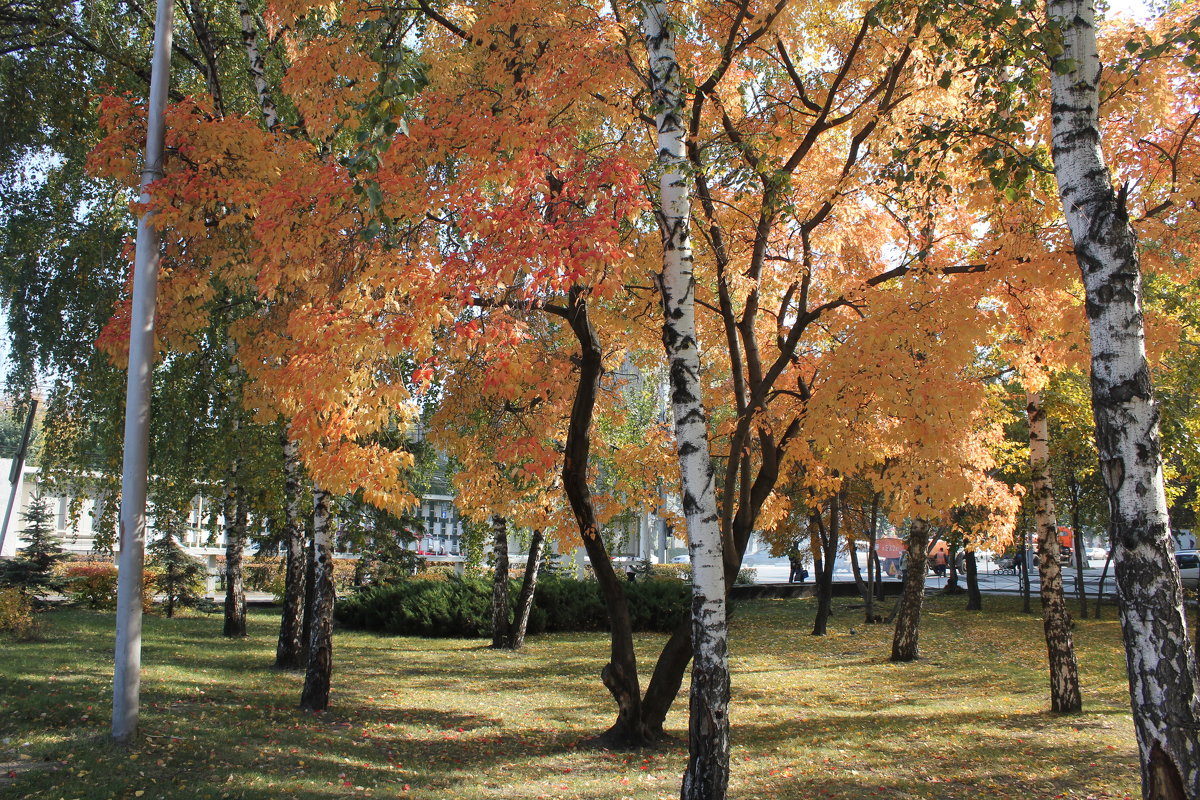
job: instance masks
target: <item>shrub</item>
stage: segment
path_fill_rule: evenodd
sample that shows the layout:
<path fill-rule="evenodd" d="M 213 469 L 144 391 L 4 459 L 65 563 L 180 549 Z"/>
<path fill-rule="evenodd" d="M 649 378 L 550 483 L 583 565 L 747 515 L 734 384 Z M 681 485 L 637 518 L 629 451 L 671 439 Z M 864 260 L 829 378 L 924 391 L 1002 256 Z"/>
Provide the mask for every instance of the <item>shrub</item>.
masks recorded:
<path fill-rule="evenodd" d="M 755 583 L 757 576 L 757 570 L 753 567 L 742 567 L 738 572 L 735 578 L 735 585 L 747 585 Z"/>
<path fill-rule="evenodd" d="M 410 580 L 446 581 L 455 576 L 455 571 L 453 566 L 434 565 L 425 567 L 413 575 Z"/>
<path fill-rule="evenodd" d="M 667 563 L 653 565 L 650 572 L 650 577 L 654 579 L 674 579 L 688 582 L 691 578 L 691 567 L 690 563 Z"/>
<path fill-rule="evenodd" d="M 267 556 L 259 554 L 243 565 L 243 581 L 246 590 L 253 591 L 270 592 L 274 591 L 276 582 L 282 578 L 283 572 L 283 560 L 278 556 Z"/>
<path fill-rule="evenodd" d="M 73 562 L 65 566 L 64 573 L 67 583 L 67 592 L 73 602 L 92 609 L 115 609 L 117 601 L 117 566 L 110 562 Z M 143 572 L 142 601 L 143 611 L 151 610 L 157 576 L 151 572 Z"/>
<path fill-rule="evenodd" d="M 64 572 L 68 582 L 67 591 L 73 601 L 90 609 L 110 609 L 116 607 L 117 579 L 117 569 L 114 564 L 107 562 L 75 562 L 67 565 Z"/>
<path fill-rule="evenodd" d="M 34 638 L 37 632 L 37 626 L 33 614 L 31 601 L 21 590 L 14 588 L 0 588 L 0 635 L 17 639 L 27 639 Z"/>
<path fill-rule="evenodd" d="M 435 637 L 487 637 L 491 635 L 491 583 L 488 579 L 451 577 L 439 580 L 411 580 L 385 586 L 372 587 L 338 601 L 335 611 L 335 618 L 344 626 L 393 634 Z M 528 626 L 528 633 L 608 630 L 607 613 L 596 582 L 547 575 L 539 584 Z M 687 586 L 679 581 L 650 579 L 624 585 L 634 630 L 672 631 L 689 606 L 690 593 Z M 513 581 L 509 595 L 511 604 L 515 605 L 520 583 Z"/>

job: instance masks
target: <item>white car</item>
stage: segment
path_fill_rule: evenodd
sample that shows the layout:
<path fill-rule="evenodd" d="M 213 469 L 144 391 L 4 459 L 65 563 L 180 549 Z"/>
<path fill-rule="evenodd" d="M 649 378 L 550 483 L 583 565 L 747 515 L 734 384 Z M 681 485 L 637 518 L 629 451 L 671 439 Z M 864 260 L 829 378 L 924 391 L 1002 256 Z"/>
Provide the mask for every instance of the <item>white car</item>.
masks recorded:
<path fill-rule="evenodd" d="M 690 555 L 686 554 L 682 554 L 684 555 L 679 555 L 672 558 L 672 563 L 683 564 L 690 563 Z"/>
<path fill-rule="evenodd" d="M 1194 590 L 1200 586 L 1200 553 L 1195 550 L 1184 550 L 1176 553 L 1175 558 L 1181 577 L 1184 588 Z"/>

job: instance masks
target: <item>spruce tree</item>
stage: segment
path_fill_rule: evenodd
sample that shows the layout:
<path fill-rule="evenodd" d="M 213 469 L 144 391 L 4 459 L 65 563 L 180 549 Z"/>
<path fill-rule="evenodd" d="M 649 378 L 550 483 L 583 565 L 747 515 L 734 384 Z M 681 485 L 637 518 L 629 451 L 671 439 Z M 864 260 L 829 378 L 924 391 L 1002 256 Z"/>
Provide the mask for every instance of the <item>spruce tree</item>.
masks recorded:
<path fill-rule="evenodd" d="M 204 564 L 185 551 L 168 529 L 163 535 L 153 541 L 148 548 L 150 566 L 158 572 L 156 584 L 165 597 L 167 618 L 173 617 L 176 607 L 193 607 L 200 602 L 206 570 Z"/>
<path fill-rule="evenodd" d="M 27 596 L 35 596 L 61 591 L 65 584 L 64 580 L 55 574 L 55 567 L 68 556 L 56 538 L 52 524 L 52 515 L 47 500 L 39 493 L 33 497 L 27 510 L 21 515 L 27 524 L 21 533 L 28 545 L 17 552 L 18 556 L 4 563 L 0 578 L 3 585 L 16 587 Z"/>

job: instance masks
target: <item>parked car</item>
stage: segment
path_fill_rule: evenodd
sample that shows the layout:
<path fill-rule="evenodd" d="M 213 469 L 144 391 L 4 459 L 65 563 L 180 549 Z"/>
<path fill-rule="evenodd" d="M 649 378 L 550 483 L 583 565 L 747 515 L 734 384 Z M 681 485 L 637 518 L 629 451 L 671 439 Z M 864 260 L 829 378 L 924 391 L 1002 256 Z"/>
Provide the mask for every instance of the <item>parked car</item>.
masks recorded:
<path fill-rule="evenodd" d="M 1192 550 L 1185 550 L 1176 552 L 1175 558 L 1181 577 L 1183 585 L 1186 589 L 1196 590 L 1200 584 L 1200 551 Z"/>

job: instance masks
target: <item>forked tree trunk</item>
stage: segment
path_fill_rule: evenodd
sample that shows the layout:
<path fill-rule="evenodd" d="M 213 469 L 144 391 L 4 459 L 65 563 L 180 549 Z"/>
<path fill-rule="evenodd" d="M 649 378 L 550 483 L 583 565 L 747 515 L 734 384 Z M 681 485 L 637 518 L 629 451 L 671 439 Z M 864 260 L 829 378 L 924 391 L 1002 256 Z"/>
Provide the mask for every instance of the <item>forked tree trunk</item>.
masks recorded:
<path fill-rule="evenodd" d="M 1109 500 L 1111 537 L 1130 685 L 1132 711 L 1139 747 L 1144 798 L 1171 800 L 1200 798 L 1200 699 L 1197 695 L 1198 672 L 1188 638 L 1180 579 L 1174 560 L 1164 488 L 1157 410 L 1146 356 L 1137 239 L 1129 222 L 1123 194 L 1115 193 L 1102 155 L 1098 117 L 1100 69 L 1093 0 L 1049 0 L 1048 16 L 1063 32 L 1063 50 L 1052 58 L 1052 151 L 1058 187 L 1084 283 L 1092 353 L 1092 399 L 1099 463 Z"/>
<path fill-rule="evenodd" d="M 1043 625 L 1048 654 L 1051 707 L 1052 711 L 1063 713 L 1078 713 L 1082 703 L 1077 664 L 1071 632 L 1071 623 L 1064 599 L 1056 515 L 1050 471 L 1047 419 L 1040 392 L 1029 392 L 1027 396 L 1032 493 L 1034 498 Z"/>
<path fill-rule="evenodd" d="M 290 440 L 285 432 L 283 436 L 285 517 L 283 536 L 285 548 L 285 558 L 283 606 L 275 665 L 281 669 L 298 669 L 305 664 L 305 651 L 303 639 L 306 564 L 305 529 L 300 511 L 301 471 L 297 443 Z"/>
<path fill-rule="evenodd" d="M 602 354 L 599 341 L 589 316 L 585 289 L 575 287 L 570 291 L 569 307 L 562 313 L 580 344 L 579 376 L 564 449 L 563 486 L 580 530 L 581 541 L 587 553 L 608 614 L 610 626 L 610 661 L 601 671 L 601 680 L 617 702 L 618 716 L 610 729 L 596 739 L 599 745 L 613 749 L 631 749 L 646 746 L 652 741 L 642 722 L 641 692 L 633 640 L 632 625 L 622 579 L 618 578 L 604 544 L 588 484 L 588 467 L 590 459 L 590 431 L 602 367 Z"/>
<path fill-rule="evenodd" d="M 312 711 L 319 711 L 328 708 L 333 664 L 332 655 L 332 629 L 335 592 L 333 577 L 333 547 L 329 493 L 314 487 L 313 497 L 314 507 L 314 585 L 310 642 L 308 648 L 305 681 L 299 708 Z"/>
<path fill-rule="evenodd" d="M 227 637 L 243 637 L 247 635 L 243 561 L 246 532 L 246 509 L 243 489 L 238 480 L 240 459 L 235 459 L 230 471 L 229 483 L 226 488 L 223 510 L 226 541 L 225 558 L 225 590 L 223 635 Z"/>
<path fill-rule="evenodd" d="M 494 561 L 492 607 L 492 648 L 508 648 L 509 618 L 508 596 L 509 580 L 508 536 L 506 518 L 496 515 L 492 517 L 493 539 L 493 555 Z"/>
<path fill-rule="evenodd" d="M 529 618 L 538 582 L 538 574 L 541 566 L 545 540 L 543 532 L 539 529 L 534 532 L 531 538 L 521 590 L 517 602 L 513 620 L 508 637 L 508 648 L 515 650 L 521 649 L 524 642 Z"/>
<path fill-rule="evenodd" d="M 681 787 L 682 800 L 718 800 L 725 797 L 729 774 L 729 675 L 728 671 L 725 568 L 708 437 L 707 418 L 701 397 L 700 354 L 694 314 L 695 286 L 690 235 L 691 211 L 690 182 L 685 143 L 685 98 L 680 66 L 676 54 L 675 26 L 667 2 L 646 0 L 641 6 L 657 135 L 657 161 L 661 172 L 659 221 L 664 259 L 658 280 L 664 315 L 663 340 L 669 367 L 672 411 L 680 470 L 683 512 L 686 520 L 693 575 L 692 614 L 693 657 L 689 721 L 689 759 Z"/>
<path fill-rule="evenodd" d="M 828 620 L 832 613 L 832 585 L 840 532 L 840 512 L 839 495 L 834 495 L 830 501 L 830 518 L 829 525 L 825 526 L 819 511 L 812 517 L 819 531 L 823 551 L 821 569 L 818 577 L 817 594 L 817 608 L 812 635 L 817 636 L 827 635 Z"/>
<path fill-rule="evenodd" d="M 902 593 L 898 603 L 891 658 L 892 662 L 909 662 L 919 658 L 919 623 L 924 594 L 927 565 L 926 554 L 929 542 L 929 526 L 926 520 L 919 518 L 912 520 L 907 544 L 906 567 Z"/>
<path fill-rule="evenodd" d="M 978 580 L 978 566 L 973 549 L 967 549 L 964 562 L 966 576 L 968 600 L 966 610 L 973 611 L 982 610 L 982 597 Z"/>

